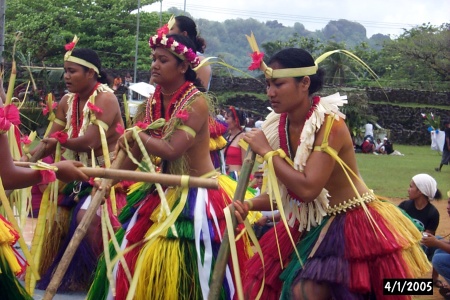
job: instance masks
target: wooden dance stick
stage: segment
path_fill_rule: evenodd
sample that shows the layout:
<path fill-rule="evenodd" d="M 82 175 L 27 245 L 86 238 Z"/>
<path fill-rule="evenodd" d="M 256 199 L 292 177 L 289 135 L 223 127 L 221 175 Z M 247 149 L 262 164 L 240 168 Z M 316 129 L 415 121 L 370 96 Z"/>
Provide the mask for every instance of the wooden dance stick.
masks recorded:
<path fill-rule="evenodd" d="M 135 171 L 124 170 L 108 168 L 101 168 L 79 167 L 80 170 L 89 177 L 94 177 L 121 180 L 126 180 L 140 182 L 159 183 L 166 186 L 181 186 L 182 184 L 183 176 L 179 175 L 175 175 L 158 173 L 150 173 Z M 218 183 L 217 179 L 205 178 L 189 176 L 187 185 L 190 187 L 200 187 L 210 189 L 218 189 Z M 33 163 L 23 162 L 15 162 L 15 166 L 29 167 Z"/>
<path fill-rule="evenodd" d="M 41 147 L 33 154 L 31 158 L 29 158 L 29 162 L 36 162 L 43 157 L 45 153 L 46 143 L 45 143 L 41 141 L 39 144 L 41 144 Z"/>
<path fill-rule="evenodd" d="M 230 250 L 230 244 L 228 232 L 229 231 L 225 230 L 213 272 L 211 280 L 210 289 L 208 297 L 208 300 L 215 300 L 220 299 L 221 289 L 222 289 L 225 272 L 229 260 Z M 235 193 L 232 202 L 239 201 L 243 202 L 247 189 L 249 183 L 249 179 L 254 165 L 256 154 L 248 147 L 246 154 L 240 173 Z M 230 206 L 230 210 L 234 229 L 237 223 L 236 219 L 234 206 Z"/>
<path fill-rule="evenodd" d="M 103 200 L 107 186 L 111 185 L 113 179 L 102 179 L 101 184 L 101 189 L 97 190 L 86 212 L 81 221 L 78 225 L 71 240 L 58 265 L 56 270 L 51 279 L 43 298 L 45 300 L 51 300 L 55 295 L 63 277 L 64 276 L 71 261 L 79 245 L 86 234 L 87 230 Z M 116 159 L 112 162 L 111 168 L 118 169 L 126 157 L 126 154 L 123 150 L 118 152 Z"/>

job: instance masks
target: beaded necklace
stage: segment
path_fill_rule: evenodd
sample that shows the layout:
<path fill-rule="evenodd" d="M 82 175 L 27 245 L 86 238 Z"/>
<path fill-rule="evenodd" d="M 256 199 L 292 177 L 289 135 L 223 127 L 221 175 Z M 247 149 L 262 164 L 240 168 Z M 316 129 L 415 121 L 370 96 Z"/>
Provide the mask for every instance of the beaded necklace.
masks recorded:
<path fill-rule="evenodd" d="M 288 132 L 289 123 L 287 118 L 288 114 L 283 112 L 280 116 L 279 124 L 278 128 L 280 147 L 285 153 L 289 155 L 291 159 L 293 159 L 293 155 L 291 151 L 289 140 L 289 130 Z M 310 118 L 314 111 L 317 107 L 320 101 L 320 97 L 314 95 L 313 102 L 307 114 L 305 119 L 305 123 Z M 303 200 L 290 190 L 286 189 L 291 197 L 303 203 Z M 299 138 L 298 146 L 301 142 Z"/>
<path fill-rule="evenodd" d="M 80 116 L 79 109 L 79 102 L 80 102 L 79 98 L 79 94 L 75 94 L 72 104 L 71 127 L 72 125 L 72 134 L 70 138 L 76 138 L 78 137 L 82 122 L 83 122 L 84 116 L 81 114 Z M 88 99 L 94 92 L 98 87 L 100 84 L 98 81 L 97 83 L 93 89 L 90 93 Z"/>
<path fill-rule="evenodd" d="M 157 86 L 153 95 L 151 99 L 147 102 L 144 122 L 150 124 L 159 119 L 164 118 L 168 122 L 174 120 L 176 113 L 184 107 L 191 98 L 191 96 L 198 92 L 198 91 L 194 84 L 190 81 L 186 81 L 177 91 L 172 97 L 170 101 L 167 109 L 164 113 L 164 117 L 162 111 L 163 105 L 161 97 L 161 86 Z M 153 136 L 161 138 L 164 133 L 166 126 L 164 128 L 153 130 L 149 133 Z"/>

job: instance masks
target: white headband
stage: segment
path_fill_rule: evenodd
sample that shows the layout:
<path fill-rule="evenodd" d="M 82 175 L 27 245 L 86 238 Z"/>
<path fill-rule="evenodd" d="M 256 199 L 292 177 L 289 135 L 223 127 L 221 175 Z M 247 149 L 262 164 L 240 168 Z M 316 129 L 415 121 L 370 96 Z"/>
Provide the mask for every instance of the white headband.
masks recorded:
<path fill-rule="evenodd" d="M 419 175 L 415 175 L 412 179 L 419 190 L 419 191 L 430 199 L 434 199 L 435 195 L 437 191 L 437 184 L 435 179 L 429 175 L 427 174 L 417 174 Z"/>

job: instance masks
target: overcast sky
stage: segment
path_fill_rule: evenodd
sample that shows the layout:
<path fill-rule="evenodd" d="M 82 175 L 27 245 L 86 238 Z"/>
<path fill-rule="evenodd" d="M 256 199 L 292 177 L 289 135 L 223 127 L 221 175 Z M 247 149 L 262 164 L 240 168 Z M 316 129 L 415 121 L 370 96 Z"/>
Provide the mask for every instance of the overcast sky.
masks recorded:
<path fill-rule="evenodd" d="M 434 25 L 440 25 L 444 23 L 450 23 L 450 0 L 323 0 L 310 1 L 298 0 L 226 0 L 222 1 L 202 0 L 162 0 L 162 9 L 164 11 L 171 7 L 176 7 L 182 10 L 186 7 L 186 11 L 190 13 L 193 17 L 219 21 L 240 18 L 244 19 L 253 18 L 260 21 L 277 20 L 286 26 L 291 26 L 296 22 L 302 23 L 306 29 L 312 31 L 321 29 L 331 20 L 345 19 L 361 23 L 366 28 L 368 37 L 378 33 L 389 34 L 394 38 L 403 32 L 402 28 L 409 29 L 416 25 L 420 25 L 424 23 L 430 23 Z M 159 2 L 145 9 L 152 11 L 159 11 L 161 6 Z"/>

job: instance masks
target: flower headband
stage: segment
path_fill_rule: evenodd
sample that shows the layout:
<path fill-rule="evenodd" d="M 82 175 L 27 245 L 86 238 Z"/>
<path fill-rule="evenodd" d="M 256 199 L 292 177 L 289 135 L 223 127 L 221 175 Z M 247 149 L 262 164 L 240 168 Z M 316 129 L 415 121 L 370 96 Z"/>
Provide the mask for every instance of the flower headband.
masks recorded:
<path fill-rule="evenodd" d="M 76 45 L 79 39 L 76 35 L 75 35 L 72 42 L 69 43 L 65 45 L 66 54 L 64 56 L 64 61 L 72 62 L 86 67 L 92 69 L 96 72 L 99 77 L 101 77 L 100 74 L 99 69 L 93 64 L 83 59 L 73 56 L 71 56 L 72 52 Z"/>
<path fill-rule="evenodd" d="M 161 28 L 156 35 L 152 36 L 149 40 L 149 45 L 154 51 L 158 47 L 164 47 L 180 59 L 189 61 L 192 68 L 197 67 L 200 63 L 200 59 L 193 50 L 178 42 L 172 37 L 167 37 L 163 30 Z"/>
<path fill-rule="evenodd" d="M 352 53 L 346 50 L 341 50 L 341 49 L 329 51 L 319 56 L 315 61 L 315 65 L 306 67 L 278 69 L 274 70 L 266 65 L 263 60 L 264 53 L 260 52 L 255 38 L 252 32 L 250 36 L 246 35 L 248 41 L 251 48 L 253 52 L 251 55 L 252 59 L 252 63 L 247 69 L 252 70 L 260 69 L 264 74 L 266 78 L 279 78 L 300 77 L 312 75 L 316 74 L 318 69 L 318 64 L 320 63 L 329 56 L 335 53 L 342 53 L 355 60 L 360 64 L 377 80 L 378 77 L 374 71 L 363 61 L 358 57 Z"/>

